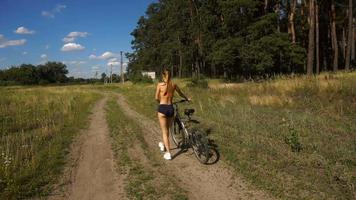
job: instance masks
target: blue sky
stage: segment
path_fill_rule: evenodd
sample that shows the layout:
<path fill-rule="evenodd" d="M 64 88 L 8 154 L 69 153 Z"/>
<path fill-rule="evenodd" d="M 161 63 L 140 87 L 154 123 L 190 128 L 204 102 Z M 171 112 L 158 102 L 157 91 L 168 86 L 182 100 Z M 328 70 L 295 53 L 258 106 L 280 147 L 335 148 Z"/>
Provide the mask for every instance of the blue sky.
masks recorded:
<path fill-rule="evenodd" d="M 120 51 L 128 52 L 132 51 L 130 43 L 133 38 L 130 34 L 135 27 L 140 16 L 144 15 L 147 6 L 155 0 L 64 0 L 60 1 L 54 0 L 0 0 L 0 70 L 13 65 L 19 65 L 23 63 L 30 63 L 36 65 L 48 61 L 60 61 L 65 63 L 68 67 L 70 76 L 81 77 L 93 77 L 96 71 L 100 74 L 108 69 L 108 65 L 113 65 L 116 73 L 119 71 Z M 128 61 L 124 57 L 124 62 Z"/>

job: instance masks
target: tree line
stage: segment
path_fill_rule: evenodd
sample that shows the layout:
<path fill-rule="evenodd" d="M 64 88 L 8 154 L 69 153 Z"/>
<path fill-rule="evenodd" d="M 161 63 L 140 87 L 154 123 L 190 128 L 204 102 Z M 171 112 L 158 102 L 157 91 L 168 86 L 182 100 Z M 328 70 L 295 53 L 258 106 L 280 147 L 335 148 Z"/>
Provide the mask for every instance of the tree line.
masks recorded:
<path fill-rule="evenodd" d="M 354 9 L 352 0 L 159 0 L 158 2 L 150 4 L 144 16 L 140 17 L 136 27 L 131 34 L 134 38 L 132 42 L 133 52 L 126 55 L 129 59 L 128 74 L 140 71 L 155 71 L 159 73 L 163 67 L 169 68 L 174 76 L 181 77 L 199 77 L 203 75 L 210 77 L 223 77 L 229 79 L 234 79 L 285 73 L 300 73 L 315 74 L 325 71 L 351 70 L 355 65 L 355 24 Z"/>
<path fill-rule="evenodd" d="M 51 84 L 74 83 L 87 83 L 100 81 L 101 80 L 67 77 L 68 71 L 66 65 L 60 62 L 46 62 L 48 63 L 37 65 L 37 66 L 30 64 L 24 64 L 17 66 L 13 66 L 7 69 L 0 70 L 0 85 L 25 85 L 46 84 Z"/>

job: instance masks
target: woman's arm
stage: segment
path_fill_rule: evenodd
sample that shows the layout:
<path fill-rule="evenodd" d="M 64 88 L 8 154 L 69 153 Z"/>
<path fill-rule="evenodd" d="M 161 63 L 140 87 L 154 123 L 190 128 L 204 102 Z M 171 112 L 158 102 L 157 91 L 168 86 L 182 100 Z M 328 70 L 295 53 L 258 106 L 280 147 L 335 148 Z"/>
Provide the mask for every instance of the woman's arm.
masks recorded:
<path fill-rule="evenodd" d="M 178 94 L 183 98 L 189 101 L 190 99 L 183 94 L 183 93 L 178 86 L 179 85 L 175 85 L 175 88 Z"/>
<path fill-rule="evenodd" d="M 157 86 L 155 96 L 155 100 L 159 103 L 160 102 L 160 98 L 159 93 L 160 95 L 160 88 L 158 83 Z"/>

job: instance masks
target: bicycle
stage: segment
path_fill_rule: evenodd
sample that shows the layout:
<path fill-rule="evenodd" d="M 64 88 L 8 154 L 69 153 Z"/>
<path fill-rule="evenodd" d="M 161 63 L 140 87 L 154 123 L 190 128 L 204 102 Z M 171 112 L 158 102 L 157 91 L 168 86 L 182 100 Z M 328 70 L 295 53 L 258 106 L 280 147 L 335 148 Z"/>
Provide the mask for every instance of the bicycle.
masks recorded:
<path fill-rule="evenodd" d="M 182 148 L 187 148 L 191 147 L 197 159 L 203 164 L 207 164 L 210 156 L 210 150 L 209 141 L 205 132 L 191 126 L 191 124 L 196 120 L 192 120 L 191 117 L 195 111 L 194 109 L 184 109 L 184 113 L 187 118 L 181 117 L 178 104 L 189 101 L 187 100 L 181 100 L 173 103 L 175 113 L 172 126 L 171 127 L 171 131 L 172 139 L 176 146 Z"/>

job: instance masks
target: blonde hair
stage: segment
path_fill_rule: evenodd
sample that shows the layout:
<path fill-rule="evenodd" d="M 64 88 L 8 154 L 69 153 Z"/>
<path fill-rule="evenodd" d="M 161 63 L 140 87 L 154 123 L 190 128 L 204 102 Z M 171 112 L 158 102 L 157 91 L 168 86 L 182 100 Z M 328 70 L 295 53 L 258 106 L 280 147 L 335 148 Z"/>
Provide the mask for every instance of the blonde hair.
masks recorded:
<path fill-rule="evenodd" d="M 171 80 L 171 75 L 169 70 L 165 69 L 162 72 L 162 76 L 163 80 L 166 84 L 166 93 L 165 91 L 164 95 L 165 97 L 168 93 L 168 91 L 169 91 L 173 88 Z"/>

